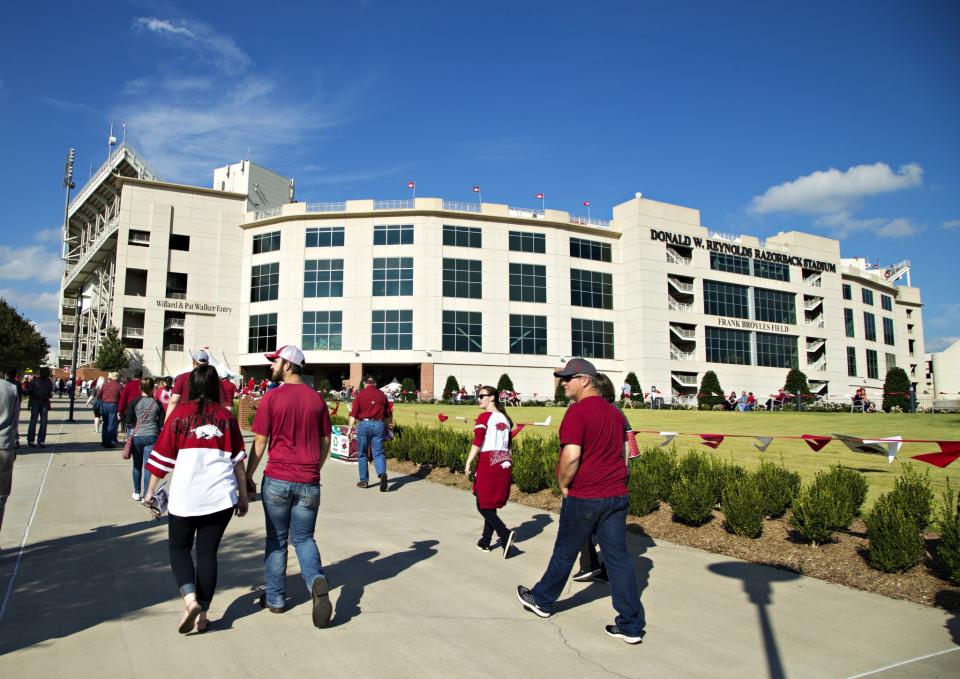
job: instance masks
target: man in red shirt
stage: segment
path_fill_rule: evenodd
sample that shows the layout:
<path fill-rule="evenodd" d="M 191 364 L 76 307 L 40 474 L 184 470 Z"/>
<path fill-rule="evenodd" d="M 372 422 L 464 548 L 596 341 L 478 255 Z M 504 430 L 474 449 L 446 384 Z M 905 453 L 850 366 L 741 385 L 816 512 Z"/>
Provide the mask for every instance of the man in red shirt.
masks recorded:
<path fill-rule="evenodd" d="M 177 406 L 181 401 L 186 402 L 189 398 L 189 384 L 190 370 L 180 374 L 176 377 L 166 412 L 165 419 L 168 419 Z M 192 367 L 195 368 L 200 365 L 207 365 L 209 362 L 209 355 L 206 350 L 201 349 L 192 353 Z"/>
<path fill-rule="evenodd" d="M 233 405 L 233 401 L 237 390 L 236 384 L 231 380 L 227 378 L 223 378 L 221 381 L 221 386 L 222 406 L 228 409 L 232 409 Z"/>
<path fill-rule="evenodd" d="M 386 471 L 386 460 L 384 450 L 384 442 L 386 423 L 389 418 L 389 409 L 387 397 L 376 386 L 376 379 L 368 375 L 365 388 L 355 395 L 348 421 L 347 435 L 348 440 L 355 425 L 359 419 L 357 441 L 358 439 L 358 459 L 359 481 L 356 485 L 361 488 L 368 488 L 368 463 L 366 455 L 367 446 L 372 442 L 375 470 L 379 478 L 379 490 L 384 493 L 387 489 L 388 479 Z"/>
<path fill-rule="evenodd" d="M 565 587 L 581 545 L 592 533 L 600 544 L 609 577 L 613 605 L 618 614 L 614 624 L 605 627 L 606 634 L 632 644 L 641 643 L 645 622 L 633 567 L 626 545 L 626 517 L 629 506 L 624 420 L 622 413 L 598 393 L 596 368 L 583 358 L 573 358 L 562 369 L 553 373 L 563 382 L 566 397 L 572 402 L 562 421 L 559 434 L 561 447 L 557 475 L 563 500 L 555 546 L 545 574 L 532 589 L 517 586 L 518 599 L 525 608 L 543 618 L 551 617 L 553 605 Z"/>
<path fill-rule="evenodd" d="M 268 462 L 263 474 L 262 495 L 266 528 L 265 560 L 266 582 L 265 604 L 273 613 L 282 613 L 285 608 L 285 585 L 288 539 L 295 548 L 302 576 L 313 599 L 312 623 L 318 628 L 327 627 L 332 614 L 328 585 L 314 535 L 320 500 L 320 471 L 329 453 L 331 438 L 331 423 L 326 404 L 320 395 L 301 380 L 305 358 L 299 347 L 288 345 L 264 356 L 273 362 L 272 379 L 283 384 L 264 395 L 257 410 L 253 425 L 256 446 L 249 456 L 246 472 L 249 492 L 256 493 L 253 475 L 264 452 L 268 451 Z"/>
<path fill-rule="evenodd" d="M 130 402 L 140 397 L 140 383 L 143 376 L 143 369 L 136 369 L 133 374 L 133 378 L 124 385 L 120 395 L 118 406 L 118 419 L 123 420 L 126 416 L 126 409 Z"/>

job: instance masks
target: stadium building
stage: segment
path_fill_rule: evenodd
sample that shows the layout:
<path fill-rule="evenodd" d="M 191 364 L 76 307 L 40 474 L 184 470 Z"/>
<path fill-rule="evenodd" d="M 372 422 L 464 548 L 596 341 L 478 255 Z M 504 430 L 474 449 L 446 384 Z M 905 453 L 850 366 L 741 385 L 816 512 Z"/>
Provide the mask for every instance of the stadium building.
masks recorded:
<path fill-rule="evenodd" d="M 70 203 L 64 241 L 65 270 L 61 288 L 59 364 L 69 365 L 75 345 L 80 366 L 93 361 L 100 337 L 114 325 L 136 360 L 153 374 L 172 374 L 189 367 L 189 350 L 207 346 L 225 365 L 254 377 L 266 375 L 264 353 L 289 342 L 303 346 L 314 382 L 358 384 L 367 371 L 386 379 L 412 377 L 424 394 L 439 394 L 449 374 L 465 385 L 494 382 L 505 372 L 525 398 L 549 399 L 555 390 L 552 370 L 572 356 L 588 357 L 618 385 L 629 371 L 635 372 L 645 392 L 655 385 L 668 402 L 692 402 L 705 371 L 714 369 L 724 390 L 753 391 L 762 400 L 783 384 L 788 367 L 797 366 L 807 374 L 812 392 L 843 400 L 861 385 L 878 398 L 887 368 L 900 365 L 916 383 L 924 376 L 922 307 L 919 289 L 909 286 L 909 261 L 883 269 L 859 258 L 843 259 L 837 240 L 790 230 L 767 238 L 722 234 L 701 226 L 699 211 L 637 196 L 613 207 L 611 221 L 572 216 L 563 211 L 427 198 L 310 203 L 294 201 L 293 181 L 247 161 L 214 170 L 212 188 L 163 183 L 129 145 L 120 145 Z"/>

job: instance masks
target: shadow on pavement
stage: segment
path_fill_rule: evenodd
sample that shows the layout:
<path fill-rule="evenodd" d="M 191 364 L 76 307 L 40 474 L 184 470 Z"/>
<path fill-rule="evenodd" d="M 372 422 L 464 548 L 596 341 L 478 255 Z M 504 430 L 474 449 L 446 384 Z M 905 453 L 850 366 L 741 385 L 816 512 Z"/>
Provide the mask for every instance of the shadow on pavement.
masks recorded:
<path fill-rule="evenodd" d="M 802 576 L 796 573 L 761 565 L 742 562 L 725 562 L 709 566 L 709 570 L 718 575 L 741 580 L 750 602 L 757 606 L 764 646 L 767 658 L 769 676 L 773 679 L 782 679 L 786 676 L 784 671 L 772 625 L 769 617 L 768 608 L 772 601 L 772 584 L 780 582 L 785 582 L 797 579 Z"/>
<path fill-rule="evenodd" d="M 952 616 L 946 621 L 945 628 L 950 632 L 953 643 L 960 646 L 960 602 L 955 592 L 948 590 L 940 590 L 935 596 L 935 605 L 946 610 Z"/>
<path fill-rule="evenodd" d="M 515 528 L 516 534 L 514 544 L 527 541 L 540 535 L 546 527 L 554 521 L 552 515 L 545 513 L 541 513 L 535 515 Z"/>

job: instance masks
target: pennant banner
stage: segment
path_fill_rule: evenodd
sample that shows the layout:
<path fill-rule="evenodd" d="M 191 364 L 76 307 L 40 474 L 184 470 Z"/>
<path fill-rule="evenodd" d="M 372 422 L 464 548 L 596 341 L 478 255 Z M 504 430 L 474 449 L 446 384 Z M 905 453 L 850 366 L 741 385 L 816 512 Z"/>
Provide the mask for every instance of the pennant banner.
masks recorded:
<path fill-rule="evenodd" d="M 517 436 L 524 428 L 527 425 L 523 423 L 517 423 L 511 431 L 511 438 Z"/>
<path fill-rule="evenodd" d="M 828 444 L 833 439 L 830 437 L 805 434 L 799 437 L 806 442 L 814 452 L 818 452 Z"/>
<path fill-rule="evenodd" d="M 753 438 L 758 442 L 753 445 L 763 454 L 771 444 L 775 437 L 769 436 L 757 436 Z"/>
<path fill-rule="evenodd" d="M 941 452 L 935 453 L 930 453 L 912 456 L 912 459 L 923 461 L 938 467 L 944 468 L 953 462 L 960 458 L 960 441 L 942 441 L 937 443 L 941 447 Z"/>
<path fill-rule="evenodd" d="M 725 438 L 724 435 L 714 434 L 699 434 L 700 438 L 703 439 L 702 444 L 714 449 L 718 448 Z"/>
<path fill-rule="evenodd" d="M 448 416 L 442 413 L 438 413 L 437 415 L 437 419 L 441 422 L 445 422 L 448 418 Z"/>
<path fill-rule="evenodd" d="M 664 437 L 664 440 L 660 443 L 658 447 L 665 447 L 675 439 L 678 433 L 674 432 L 659 432 L 660 436 Z"/>

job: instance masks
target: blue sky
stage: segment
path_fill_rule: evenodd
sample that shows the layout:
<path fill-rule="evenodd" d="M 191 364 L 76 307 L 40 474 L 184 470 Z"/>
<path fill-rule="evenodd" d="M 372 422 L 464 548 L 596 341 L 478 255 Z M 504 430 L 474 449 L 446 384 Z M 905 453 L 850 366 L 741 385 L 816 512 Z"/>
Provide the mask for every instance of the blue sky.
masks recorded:
<path fill-rule="evenodd" d="M 67 148 L 76 147 L 79 184 L 105 159 L 109 124 L 126 122 L 126 135 L 166 180 L 211 185 L 212 168 L 247 157 L 296 179 L 298 199 L 312 201 L 407 197 L 406 181 L 416 180 L 418 195 L 473 200 L 472 185 L 482 185 L 484 201 L 533 207 L 535 193 L 545 192 L 547 206 L 583 215 L 587 199 L 594 217 L 609 217 L 611 207 L 640 191 L 649 197 L 700 209 L 704 226 L 761 237 L 796 228 L 841 238 L 843 256 L 866 256 L 885 265 L 910 258 L 913 284 L 922 289 L 928 351 L 960 337 L 960 300 L 955 289 L 960 233 L 960 2 L 498 2 L 470 3 L 357 1 L 306 3 L 304 8 L 240 1 L 224 6 L 145 1 L 97 3 L 19 3 L 8 9 L 0 34 L 0 293 L 55 338 L 63 163 Z"/>

